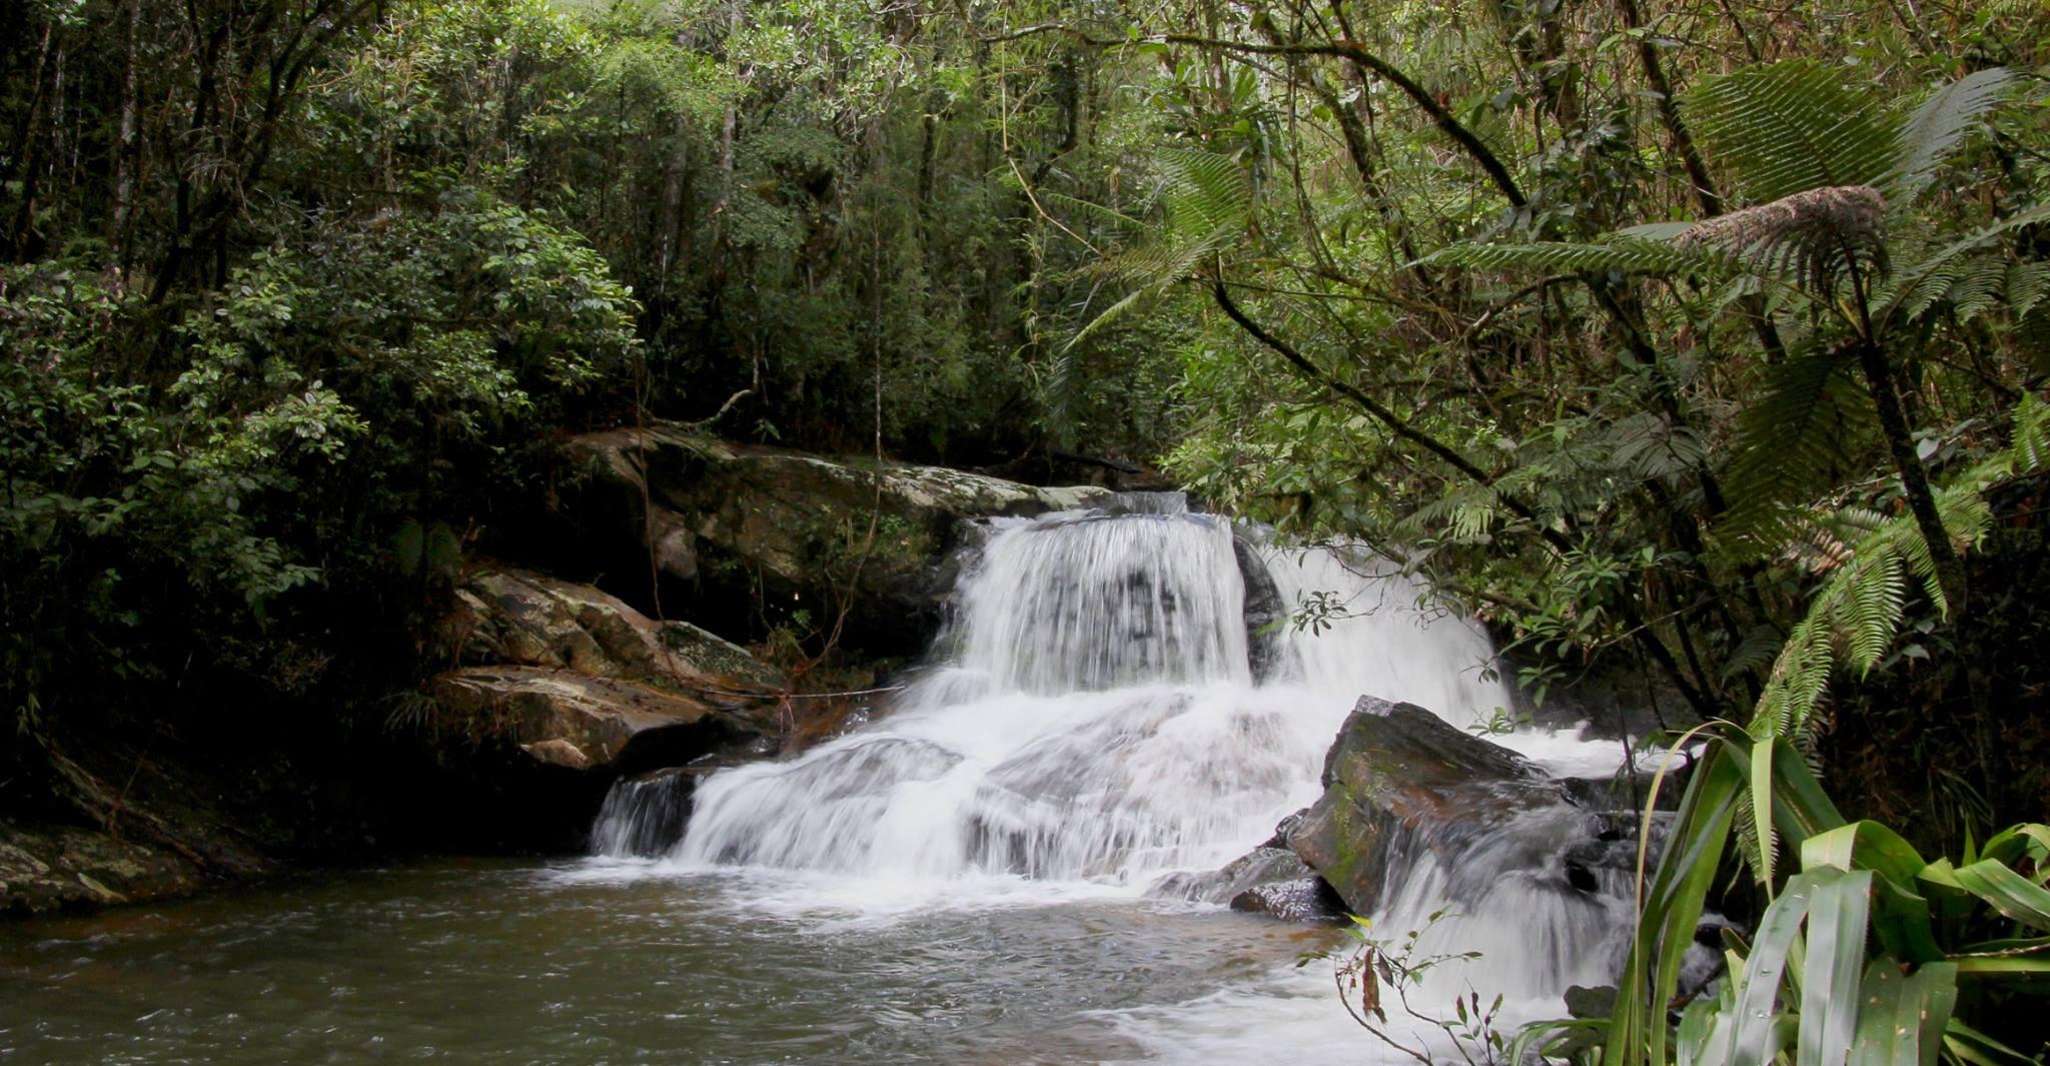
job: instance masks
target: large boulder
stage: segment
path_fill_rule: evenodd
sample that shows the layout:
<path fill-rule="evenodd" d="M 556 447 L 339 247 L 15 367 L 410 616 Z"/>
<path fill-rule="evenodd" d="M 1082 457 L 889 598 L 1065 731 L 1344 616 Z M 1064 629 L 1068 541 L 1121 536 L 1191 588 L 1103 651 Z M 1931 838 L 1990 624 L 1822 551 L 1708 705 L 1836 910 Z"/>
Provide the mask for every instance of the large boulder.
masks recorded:
<path fill-rule="evenodd" d="M 762 736 L 768 725 L 762 718 L 723 710 L 702 699 L 639 682 L 585 675 L 559 668 L 516 666 L 465 667 L 437 676 L 429 686 L 444 718 L 463 724 L 464 734 L 479 740 L 507 742 L 538 763 L 574 770 L 613 770 L 621 772 L 679 763 Z"/>
<path fill-rule="evenodd" d="M 814 624 L 830 625 L 845 610 L 842 640 L 872 653 L 906 656 L 921 651 L 938 624 L 949 576 L 945 564 L 960 541 L 962 519 L 1030 515 L 1106 503 L 1113 494 L 1095 486 L 1041 488 L 958 470 L 867 459 L 832 459 L 780 449 L 724 443 L 671 426 L 613 430 L 574 438 L 567 447 L 573 464 L 588 476 L 563 509 L 578 525 L 573 540 L 603 542 L 602 557 L 613 560 L 611 578 L 657 595 L 666 589 L 681 613 L 718 623 L 804 609 Z"/>
<path fill-rule="evenodd" d="M 1391 875 L 1414 861 L 1416 848 L 1430 848 L 1449 868 L 1458 869 L 1469 850 L 1482 842 L 1496 848 L 1528 842 L 1530 855 L 1489 857 L 1499 867 L 1558 865 L 1557 878 L 1565 884 L 1566 866 L 1546 857 L 1560 846 L 1555 824 L 1571 835 L 1594 832 L 1588 815 L 1570 802 L 1563 787 L 1521 756 L 1456 728 L 1422 708 L 1364 696 L 1346 721 L 1327 758 L 1323 775 L 1324 795 L 1286 830 L 1287 845 L 1336 890 L 1354 914 L 1372 914 L 1382 901 Z M 1506 834 L 1497 831 L 1519 820 L 1532 826 L 1529 834 Z"/>
<path fill-rule="evenodd" d="M 439 630 L 445 649 L 460 665 L 435 677 L 427 687 L 444 730 L 480 741 L 498 750 L 516 750 L 534 763 L 573 771 L 629 772 L 679 763 L 714 752 L 764 743 L 776 731 L 776 708 L 784 677 L 740 648 L 685 622 L 657 622 L 603 591 L 522 570 L 487 567 L 468 576 L 456 592 L 456 607 Z"/>
<path fill-rule="evenodd" d="M 599 589 L 520 569 L 487 567 L 470 574 L 456 591 L 456 607 L 441 626 L 444 645 L 462 662 L 473 664 L 512 664 L 560 668 L 595 677 L 634 680 L 686 691 L 726 690 L 742 696 L 779 690 L 787 683 L 781 672 L 763 663 L 743 649 L 687 621 L 657 621 Z"/>

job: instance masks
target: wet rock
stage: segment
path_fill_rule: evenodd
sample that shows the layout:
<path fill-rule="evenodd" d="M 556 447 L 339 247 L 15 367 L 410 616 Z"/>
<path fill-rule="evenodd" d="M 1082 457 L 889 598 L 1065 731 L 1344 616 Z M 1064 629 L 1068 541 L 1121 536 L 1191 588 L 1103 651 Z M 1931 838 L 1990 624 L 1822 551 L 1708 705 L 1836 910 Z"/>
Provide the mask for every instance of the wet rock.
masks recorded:
<path fill-rule="evenodd" d="M 659 622 L 595 587 L 564 581 L 532 571 L 488 566 L 467 576 L 456 592 L 456 607 L 440 626 L 440 638 L 462 662 L 471 664 L 520 665 L 561 668 L 589 676 L 640 681 L 684 690 L 715 689 L 772 691 L 783 687 L 783 676 L 739 647 L 691 624 L 672 621 Z"/>
<path fill-rule="evenodd" d="M 1563 788 L 1521 756 L 1454 727 L 1421 708 L 1364 696 L 1346 721 L 1328 755 L 1323 776 L 1326 792 L 1286 832 L 1287 845 L 1336 890 L 1352 913 L 1371 914 L 1382 901 L 1392 871 L 1416 862 L 1415 848 L 1429 849 L 1451 869 L 1471 868 L 1478 878 L 1503 870 L 1536 870 L 1564 885 L 1568 874 L 1558 856 L 1568 842 L 1588 835 L 1585 814 L 1568 802 Z M 1484 839 L 1490 848 L 1489 870 L 1462 861 L 1468 849 Z M 1527 832 L 1497 832 L 1515 821 Z"/>
<path fill-rule="evenodd" d="M 169 849 L 81 827 L 29 827 L 0 823 L 0 914 L 29 914 L 114 904 L 188 894 L 207 883 L 201 866 Z"/>
<path fill-rule="evenodd" d="M 1346 905 L 1333 888 L 1321 878 L 1315 875 L 1257 885 L 1233 896 L 1228 903 L 1233 911 L 1263 914 L 1286 921 L 1307 923 L 1342 922 L 1346 920 Z"/>
<path fill-rule="evenodd" d="M 1244 587 L 1244 614 L 1251 673 L 1256 681 L 1270 681 L 1279 667 L 1283 652 L 1282 629 L 1288 624 L 1289 610 L 1259 550 L 1242 536 L 1235 536 L 1233 541 L 1235 559 Z"/>
<path fill-rule="evenodd" d="M 689 760 L 724 746 L 751 743 L 774 734 L 776 698 L 786 682 L 780 673 L 727 641 L 688 623 L 655 621 L 600 589 L 525 570 L 490 566 L 468 575 L 457 590 L 455 608 L 438 629 L 445 651 L 463 665 L 434 678 L 427 689 L 436 706 L 436 741 L 471 740 L 488 751 L 518 752 L 535 764 L 571 771 L 625 772 Z"/>
<path fill-rule="evenodd" d="M 1315 875 L 1293 851 L 1264 844 L 1215 872 L 1180 872 L 1166 876 L 1150 888 L 1147 894 L 1152 897 L 1226 903 L 1242 893 L 1262 884 L 1285 882 Z"/>
<path fill-rule="evenodd" d="M 682 839 L 689 820 L 691 798 L 702 771 L 696 767 L 674 767 L 620 780 L 612 785 L 592 831 L 593 850 L 602 855 L 617 857 L 657 857 L 671 852 Z"/>
<path fill-rule="evenodd" d="M 1344 901 L 1295 854 L 1273 839 L 1215 872 L 1180 872 L 1163 878 L 1148 890 L 1148 896 L 1228 904 L 1233 910 L 1265 914 L 1288 921 L 1313 922 L 1343 919 L 1345 912 Z"/>
<path fill-rule="evenodd" d="M 962 519 L 1068 510 L 1109 501 L 1110 491 L 1092 486 L 1042 488 L 957 470 L 864 459 L 832 459 L 779 449 L 728 444 L 669 425 L 590 434 L 571 441 L 568 455 L 591 478 L 569 507 L 586 526 L 596 525 L 612 556 L 647 570 L 649 532 L 657 542 L 656 567 L 665 579 L 692 581 L 683 609 L 710 619 L 723 605 L 762 602 L 788 610 L 801 606 L 817 617 L 847 609 L 842 641 L 874 654 L 919 653 L 939 624 L 944 591 L 942 565 L 959 541 Z M 654 509 L 644 520 L 643 500 Z"/>

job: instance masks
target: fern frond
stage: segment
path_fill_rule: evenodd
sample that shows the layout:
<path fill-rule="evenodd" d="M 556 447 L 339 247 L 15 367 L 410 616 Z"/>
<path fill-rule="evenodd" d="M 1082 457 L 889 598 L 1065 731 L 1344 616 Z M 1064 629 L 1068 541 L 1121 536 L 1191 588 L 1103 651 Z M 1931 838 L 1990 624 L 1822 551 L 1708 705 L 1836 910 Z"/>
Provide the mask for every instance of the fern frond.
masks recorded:
<path fill-rule="evenodd" d="M 1905 599 L 1902 560 L 1898 554 L 1887 553 L 1879 556 L 1867 566 L 1849 568 L 1839 572 L 1839 578 L 1848 582 L 1840 612 L 1848 664 L 1864 677 L 1877 664 L 1891 643 L 1901 620 Z"/>
<path fill-rule="evenodd" d="M 2021 80 L 2012 70 L 1998 67 L 1977 71 L 1934 91 L 1909 114 L 1899 132 L 1894 171 L 1886 185 L 1890 198 L 1905 206 L 1913 201 L 1927 187 L 1941 163 L 1984 116 L 2008 98 Z"/>
<path fill-rule="evenodd" d="M 1252 207 L 1255 189 L 1244 167 L 1232 156 L 1196 149 L 1176 149 L 1159 156 L 1163 177 L 1161 198 L 1167 209 L 1169 226 L 1181 239 L 1208 239 L 1220 230 L 1242 226 Z"/>
<path fill-rule="evenodd" d="M 1093 220 L 1109 231 L 1124 233 L 1139 233 L 1145 231 L 1146 223 L 1141 219 L 1087 199 L 1067 195 L 1051 189 L 1042 188 L 1036 191 L 1035 196 L 1045 204 L 1062 207 L 1076 214 Z"/>
<path fill-rule="evenodd" d="M 1714 159 L 1731 174 L 1745 199 L 1762 204 L 1820 187 L 1878 185 L 1897 169 L 1900 123 L 1886 116 L 1871 93 L 1848 85 L 1846 68 L 1805 60 L 1796 60 L 1740 70 L 1705 81 L 1681 100 L 1689 124 Z"/>
<path fill-rule="evenodd" d="M 1677 426 L 1664 416 L 1651 412 L 1639 412 L 1612 423 L 1605 435 L 1609 443 L 1607 452 L 1614 465 L 1639 480 L 1668 478 L 1695 471 L 1706 457 L 1707 446 L 1697 432 L 1682 426 Z"/>
<path fill-rule="evenodd" d="M 1159 160 L 1162 175 L 1154 199 L 1163 214 L 1159 226 L 1144 227 L 1142 240 L 1097 260 L 1091 270 L 1132 284 L 1133 290 L 1097 315 L 1061 348 L 1065 352 L 1147 302 L 1165 288 L 1193 276 L 1198 267 L 1242 237 L 1254 206 L 1255 190 L 1245 170 L 1233 157 L 1195 149 L 1180 149 L 1163 153 Z M 1090 214 L 1123 229 L 1139 224 L 1133 217 L 1091 205 Z M 1070 205 L 1084 201 L 1064 199 Z"/>
<path fill-rule="evenodd" d="M 1874 294 L 1873 304 L 1881 310 L 1875 317 L 1883 321 L 1911 318 L 1921 312 L 1908 310 L 1914 301 L 1926 293 L 1925 281 L 1947 273 L 1952 284 L 1962 273 L 1959 258 L 2013 231 L 2050 220 L 2050 201 L 2029 207 L 1983 228 L 1940 249 L 1909 266 L 1901 267 L 1887 285 Z"/>
<path fill-rule="evenodd" d="M 1737 459 L 1727 478 L 1732 507 L 1718 522 L 1718 535 L 1734 543 L 1749 543 L 1768 552 L 1785 543 L 1813 500 L 1835 481 L 1833 474 L 1851 465 L 1845 444 L 1860 438 L 1871 420 L 1869 405 L 1862 400 L 1848 361 L 1805 341 L 1793 348 L 1786 360 L 1767 369 L 1761 396 L 1740 414 L 1734 448 Z"/>
<path fill-rule="evenodd" d="M 2007 264 L 1998 257 L 1989 256 L 1966 260 L 1967 266 L 1945 296 L 1945 302 L 1959 321 L 1969 321 L 1997 305 L 2004 298 L 2008 277 Z"/>
<path fill-rule="evenodd" d="M 2017 321 L 2026 317 L 2037 307 L 2050 287 L 2050 263 L 2018 263 L 2010 266 L 2005 283 L 2006 301 Z"/>
<path fill-rule="evenodd" d="M 2032 394 L 2025 393 L 2016 408 L 2009 452 L 2012 471 L 2015 475 L 2035 473 L 2050 464 L 2050 406 Z"/>
<path fill-rule="evenodd" d="M 1114 324 L 1142 306 L 1157 293 L 1157 288 L 1147 287 L 1133 290 L 1095 316 L 1061 346 L 1056 354 L 1064 358 L 1076 347 L 1092 336 Z"/>
<path fill-rule="evenodd" d="M 1634 238 L 1618 238 L 1605 243 L 1538 242 L 1507 244 L 1458 243 L 1420 259 L 1420 265 L 1446 265 L 1485 269 L 1525 269 L 1556 273 L 1599 273 L 1720 276 L 1736 272 L 1739 265 L 1730 257 L 1708 247 L 1682 248 L 1670 243 Z"/>

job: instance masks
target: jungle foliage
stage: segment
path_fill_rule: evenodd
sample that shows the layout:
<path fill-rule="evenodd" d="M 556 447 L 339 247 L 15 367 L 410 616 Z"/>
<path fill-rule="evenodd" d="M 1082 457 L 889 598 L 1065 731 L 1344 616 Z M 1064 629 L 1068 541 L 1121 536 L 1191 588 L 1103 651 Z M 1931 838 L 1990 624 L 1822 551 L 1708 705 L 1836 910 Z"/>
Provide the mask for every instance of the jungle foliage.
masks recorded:
<path fill-rule="evenodd" d="M 304 697 L 363 661 L 362 689 L 404 682 L 409 620 L 445 569 L 501 532 L 510 501 L 544 496 L 551 436 L 658 416 L 737 438 L 992 467 L 1069 451 L 1156 463 L 1206 501 L 1301 536 L 1363 539 L 1489 622 L 1538 694 L 1593 675 L 1636 677 L 1673 728 L 1709 722 L 1674 845 L 1648 870 L 1645 922 L 1616 1018 L 1577 1026 L 1611 1063 L 1837 1057 L 1862 1039 L 1852 994 L 1947 1003 L 1914 1057 L 2001 1062 L 1998 1009 L 2039 971 L 2050 746 L 2042 646 L 2050 360 L 2050 25 L 2036 2 L 1199 0 L 927 4 L 924 0 L 27 0 L 0 9 L 0 369 L 0 667 L 11 732 L 35 744 L 61 724 L 129 713 L 129 698 L 229 676 Z M 1676 1006 L 1665 970 L 1715 884 L 1762 917 L 1715 1000 Z"/>
<path fill-rule="evenodd" d="M 31 0 L 0 13 L 0 330 L 4 680 L 9 732 L 35 746 L 51 723 L 96 721 L 137 694 L 206 689 L 225 678 L 314 703 L 407 683 L 413 617 L 464 553 L 490 549 L 524 501 L 546 498 L 550 439 L 567 432 L 666 417 L 739 439 L 977 465 L 1069 450 L 1142 461 L 1169 441 L 1176 369 L 1163 343 L 1188 329 L 1167 319 L 1085 347 L 1067 346 L 1060 310 L 1089 284 L 1071 269 L 1088 253 L 1052 243 L 1026 188 L 1114 199 L 1120 163 L 1145 123 L 1097 124 L 1118 84 L 1098 52 L 1039 44 L 994 51 L 983 39 L 999 16 L 837 3 L 250 0 Z"/>

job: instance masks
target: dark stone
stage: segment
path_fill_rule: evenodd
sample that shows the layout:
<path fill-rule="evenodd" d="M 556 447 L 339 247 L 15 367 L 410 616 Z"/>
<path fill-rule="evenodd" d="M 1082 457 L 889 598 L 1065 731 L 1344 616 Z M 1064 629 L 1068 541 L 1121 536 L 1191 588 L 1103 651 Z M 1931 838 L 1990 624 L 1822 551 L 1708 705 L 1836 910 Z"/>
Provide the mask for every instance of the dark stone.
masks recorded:
<path fill-rule="evenodd" d="M 1391 865 L 1398 865 L 1405 849 L 1423 847 L 1438 852 L 1454 870 L 1467 847 L 1486 837 L 1496 852 L 1489 860 L 1506 868 L 1544 868 L 1546 852 L 1580 832 L 1585 815 L 1568 802 L 1563 788 L 1517 754 L 1454 727 L 1421 708 L 1364 696 L 1346 721 L 1328 756 L 1322 780 L 1327 791 L 1287 832 L 1288 846 L 1336 890 L 1352 913 L 1372 914 L 1381 902 Z M 1533 824 L 1529 838 L 1505 837 L 1495 831 L 1518 819 Z M 1566 871 L 1554 864 L 1551 874 L 1563 883 Z"/>
<path fill-rule="evenodd" d="M 1286 921 L 1309 923 L 1333 923 L 1346 921 L 1346 905 L 1327 882 L 1315 875 L 1289 880 L 1257 885 L 1233 896 L 1228 904 L 1233 911 L 1264 914 Z"/>
<path fill-rule="evenodd" d="M 1290 611 L 1257 548 L 1242 537 L 1234 536 L 1234 555 L 1244 588 L 1244 615 L 1251 674 L 1257 682 L 1271 679 L 1281 664 L 1282 648 L 1281 629 L 1287 625 Z"/>
<path fill-rule="evenodd" d="M 653 857 L 667 854 L 682 840 L 689 818 L 694 790 L 702 771 L 697 767 L 673 767 L 616 781 L 608 793 L 593 829 L 593 850 L 603 855 Z"/>

